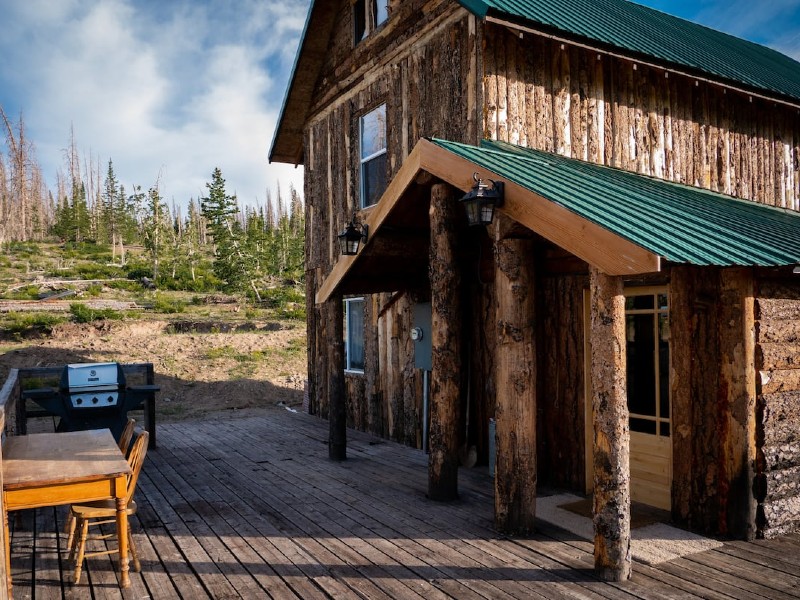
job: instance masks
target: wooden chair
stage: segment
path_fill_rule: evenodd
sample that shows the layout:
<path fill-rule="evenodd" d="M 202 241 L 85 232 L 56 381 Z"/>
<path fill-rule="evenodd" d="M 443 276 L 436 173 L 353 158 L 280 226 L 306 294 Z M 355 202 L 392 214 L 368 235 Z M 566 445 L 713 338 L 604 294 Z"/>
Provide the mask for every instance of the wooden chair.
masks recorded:
<path fill-rule="evenodd" d="M 67 545 L 70 549 L 69 560 L 74 560 L 74 582 L 78 583 L 81 574 L 83 559 L 91 557 L 118 553 L 118 549 L 109 550 L 86 553 L 85 548 L 89 526 L 108 524 L 116 524 L 116 509 L 114 500 L 104 500 L 80 505 L 71 505 L 70 510 L 70 519 L 72 523 L 69 533 Z M 129 454 L 128 460 L 132 473 L 129 477 L 126 496 L 127 508 L 126 512 L 129 518 L 136 513 L 137 507 L 133 497 L 138 479 L 147 449 L 149 436 L 148 432 L 144 431 L 137 435 Z M 129 524 L 128 531 L 128 540 L 134 571 L 140 572 L 141 566 Z M 89 538 L 100 540 L 112 538 L 116 534 L 102 534 Z"/>
<path fill-rule="evenodd" d="M 136 422 L 134 418 L 128 418 L 127 422 L 121 434 L 119 442 L 119 447 L 122 453 L 127 457 L 130 445 L 133 438 Z"/>

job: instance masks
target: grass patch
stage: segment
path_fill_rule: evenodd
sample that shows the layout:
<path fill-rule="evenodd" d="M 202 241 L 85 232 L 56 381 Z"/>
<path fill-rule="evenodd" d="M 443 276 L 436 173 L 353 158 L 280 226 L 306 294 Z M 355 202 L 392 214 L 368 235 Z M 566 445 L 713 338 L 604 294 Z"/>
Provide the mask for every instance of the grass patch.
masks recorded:
<path fill-rule="evenodd" d="M 19 300 L 34 300 L 39 298 L 39 286 L 35 285 L 29 285 L 13 291 L 6 295 L 6 299 Z"/>
<path fill-rule="evenodd" d="M 305 302 L 305 296 L 304 292 L 295 287 L 288 286 L 266 289 L 261 293 L 262 303 L 267 307 L 275 309 L 280 308 L 288 304 L 301 304 Z"/>
<path fill-rule="evenodd" d="M 70 303 L 70 311 L 76 323 L 89 323 L 98 320 L 106 319 L 109 320 L 120 320 L 125 317 L 125 313 L 111 309 L 93 309 L 84 304 L 78 303 Z"/>
<path fill-rule="evenodd" d="M 2 321 L 0 328 L 6 331 L 16 338 L 19 338 L 26 334 L 37 333 L 50 333 L 55 326 L 66 321 L 64 317 L 50 313 L 33 313 L 9 312 Z"/>
<path fill-rule="evenodd" d="M 260 350 L 249 352 L 241 352 L 230 346 L 223 346 L 210 349 L 204 354 L 204 358 L 212 360 L 217 359 L 228 359 L 243 363 L 258 362 L 268 358 L 269 352 Z"/>
<path fill-rule="evenodd" d="M 153 303 L 153 309 L 155 312 L 168 314 L 183 313 L 186 309 L 186 302 L 183 301 L 177 298 L 171 297 L 164 294 L 156 294 Z"/>

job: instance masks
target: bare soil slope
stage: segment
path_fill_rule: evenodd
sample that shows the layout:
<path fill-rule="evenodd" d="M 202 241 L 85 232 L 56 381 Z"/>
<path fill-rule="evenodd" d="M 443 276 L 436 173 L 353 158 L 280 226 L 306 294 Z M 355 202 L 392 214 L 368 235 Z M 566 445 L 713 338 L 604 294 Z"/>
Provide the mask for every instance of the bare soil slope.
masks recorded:
<path fill-rule="evenodd" d="M 306 376 L 305 329 L 303 324 L 291 322 L 241 323 L 233 330 L 225 324 L 153 321 L 106 321 L 83 325 L 65 324 L 57 326 L 51 335 L 39 339 L 19 341 L 0 340 L 0 386 L 11 368 L 60 365 L 77 362 L 152 362 L 161 391 L 157 397 L 157 411 L 160 420 L 177 420 L 202 417 L 213 412 L 272 406 L 279 403 L 294 406 L 302 404 L 303 384 Z"/>

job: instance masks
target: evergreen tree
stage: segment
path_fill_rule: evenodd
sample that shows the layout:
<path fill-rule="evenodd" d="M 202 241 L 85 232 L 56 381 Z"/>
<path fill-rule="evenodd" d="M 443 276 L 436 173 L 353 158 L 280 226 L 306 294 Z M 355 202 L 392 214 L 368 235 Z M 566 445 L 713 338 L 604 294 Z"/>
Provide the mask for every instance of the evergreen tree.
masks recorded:
<path fill-rule="evenodd" d="M 256 283 L 258 268 L 258 262 L 247 246 L 245 233 L 237 217 L 239 211 L 236 197 L 227 195 L 225 189 L 225 182 L 219 168 L 215 168 L 212 174 L 212 182 L 207 184 L 208 196 L 201 199 L 201 210 L 214 243 L 214 256 L 213 269 L 218 278 L 225 283 L 225 289 L 232 291 L 252 290 L 257 300 L 261 299 Z"/>
<path fill-rule="evenodd" d="M 170 232 L 172 231 L 167 205 L 162 200 L 158 187 L 154 185 L 145 196 L 138 187 L 136 196 L 140 209 L 140 230 L 143 243 L 150 257 L 154 281 L 158 281 L 160 274 L 160 266 L 165 257 L 166 251 L 169 247 Z"/>

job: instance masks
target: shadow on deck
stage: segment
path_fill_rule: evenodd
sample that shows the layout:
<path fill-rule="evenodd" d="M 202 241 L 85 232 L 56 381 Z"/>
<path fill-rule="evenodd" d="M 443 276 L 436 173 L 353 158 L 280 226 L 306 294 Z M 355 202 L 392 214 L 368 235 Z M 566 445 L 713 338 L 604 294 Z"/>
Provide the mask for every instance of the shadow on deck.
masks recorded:
<path fill-rule="evenodd" d="M 334 464 L 327 459 L 327 421 L 277 408 L 257 411 L 245 417 L 166 424 L 159 428 L 159 449 L 149 452 L 136 495 L 140 510 L 132 525 L 142 561 L 142 574 L 132 573 L 132 588 L 121 591 L 117 585 L 116 562 L 104 557 L 88 559 L 80 584 L 72 586 L 65 558 L 64 508 L 22 512 L 12 522 L 12 569 L 15 598 L 134 598 L 138 599 L 319 598 L 475 598 L 800 598 L 800 533 L 770 541 L 728 543 L 717 549 L 653 566 L 635 563 L 633 580 L 619 584 L 599 583 L 592 574 L 592 544 L 544 522 L 539 533 L 526 539 L 501 537 L 492 530 L 492 484 L 486 469 L 460 470 L 460 500 L 444 505 L 426 500 L 427 458 L 422 452 L 349 430 L 348 461 Z"/>

